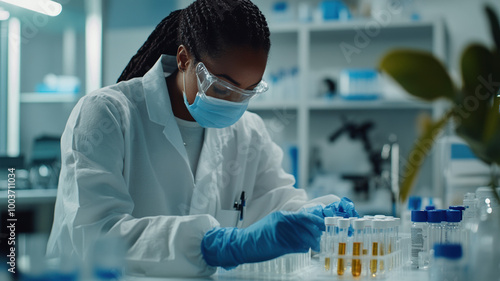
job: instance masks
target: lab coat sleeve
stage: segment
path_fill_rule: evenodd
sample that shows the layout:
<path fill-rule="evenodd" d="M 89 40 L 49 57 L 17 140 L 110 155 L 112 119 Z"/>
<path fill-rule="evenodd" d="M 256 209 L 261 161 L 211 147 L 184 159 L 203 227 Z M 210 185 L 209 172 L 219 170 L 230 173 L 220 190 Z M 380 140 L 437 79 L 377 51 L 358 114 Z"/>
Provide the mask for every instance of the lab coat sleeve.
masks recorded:
<path fill-rule="evenodd" d="M 77 106 L 69 120 L 62 138 L 61 146 L 63 158 L 63 168 L 61 172 L 60 189 L 57 200 L 61 200 L 62 204 L 56 204 L 56 212 L 65 213 L 59 233 L 62 237 L 53 237 L 56 244 L 48 247 L 60 252 L 70 249 L 81 257 L 87 260 L 93 242 L 101 235 L 105 235 L 122 238 L 127 245 L 126 260 L 129 270 L 136 274 L 143 274 L 149 276 L 207 276 L 214 273 L 216 269 L 207 265 L 201 255 L 201 240 L 206 232 L 219 224 L 211 215 L 176 216 L 157 216 L 136 218 L 131 215 L 134 207 L 123 172 L 125 152 L 124 145 L 124 124 L 126 124 L 128 105 L 115 101 L 108 96 L 93 95 L 84 97 Z M 64 233 L 68 233 L 69 239 L 63 237 Z M 56 227 L 56 232 L 50 235 L 58 235 Z"/>
<path fill-rule="evenodd" d="M 296 211 L 304 207 L 308 207 L 318 205 L 327 205 L 341 199 L 334 195 L 328 195 L 312 199 L 309 199 L 305 191 L 294 187 L 295 181 L 293 176 L 285 172 L 282 167 L 283 151 L 277 144 L 273 142 L 261 118 L 256 115 L 254 117 L 255 125 L 259 128 L 260 140 L 260 152 L 259 167 L 252 197 L 247 204 L 247 214 L 250 221 L 256 221 L 273 211 L 280 210 Z M 252 206 L 259 206 L 253 210 Z"/>

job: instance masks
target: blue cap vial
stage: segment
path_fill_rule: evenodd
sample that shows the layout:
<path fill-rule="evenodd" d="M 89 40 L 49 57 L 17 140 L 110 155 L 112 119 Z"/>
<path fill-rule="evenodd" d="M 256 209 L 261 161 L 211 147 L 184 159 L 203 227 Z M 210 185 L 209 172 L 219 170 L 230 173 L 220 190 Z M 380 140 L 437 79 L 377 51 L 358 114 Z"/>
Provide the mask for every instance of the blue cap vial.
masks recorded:
<path fill-rule="evenodd" d="M 411 213 L 411 221 L 414 222 L 427 222 L 427 213 L 426 211 L 414 210 Z"/>
<path fill-rule="evenodd" d="M 426 212 L 427 211 L 431 210 L 435 210 L 437 208 L 433 205 L 429 205 L 425 207 Z"/>
<path fill-rule="evenodd" d="M 429 210 L 431 211 L 427 211 L 427 216 L 428 220 L 426 220 L 430 223 L 441 223 L 442 221 L 446 221 L 446 211 L 444 210 Z M 443 212 L 441 211 L 444 211 L 444 215 L 443 217 Z"/>
<path fill-rule="evenodd" d="M 449 222 L 460 222 L 462 219 L 462 212 L 458 210 L 447 210 L 446 213 L 446 221 Z"/>
<path fill-rule="evenodd" d="M 434 255 L 437 259 L 437 257 L 441 257 L 449 259 L 460 259 L 462 256 L 462 248 L 460 244 L 435 244 L 434 247 Z"/>
<path fill-rule="evenodd" d="M 466 209 L 465 206 L 449 206 L 449 209 L 463 211 Z"/>

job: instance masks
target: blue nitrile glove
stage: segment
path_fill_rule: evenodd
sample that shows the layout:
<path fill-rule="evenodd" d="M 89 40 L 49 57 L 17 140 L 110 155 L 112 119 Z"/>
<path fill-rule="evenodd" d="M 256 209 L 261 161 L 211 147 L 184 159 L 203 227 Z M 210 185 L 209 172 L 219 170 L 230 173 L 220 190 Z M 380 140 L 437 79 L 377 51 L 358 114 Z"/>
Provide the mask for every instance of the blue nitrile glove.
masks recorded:
<path fill-rule="evenodd" d="M 255 223 L 244 229 L 232 228 L 225 228 L 217 227 L 207 232 L 202 240 L 201 247 L 202 255 L 209 266 L 221 266 L 225 268 L 231 268 L 243 263 L 258 262 L 269 260 L 290 253 L 305 253 L 311 248 L 315 251 L 319 251 L 322 232 L 325 230 L 324 219 L 318 216 L 304 212 L 290 212 L 278 211 L 270 214 Z"/>
<path fill-rule="evenodd" d="M 359 215 L 355 209 L 354 204 L 349 198 L 345 197 L 344 197 L 339 201 L 335 202 L 325 207 L 323 210 L 324 215 L 329 217 L 332 216 L 341 216 L 345 218 L 352 217 L 359 217 Z"/>
<path fill-rule="evenodd" d="M 326 206 L 324 208 L 320 205 L 315 206 L 303 209 L 304 211 L 321 217 L 327 217 L 340 216 L 345 218 L 352 217 L 360 217 L 354 207 L 354 203 L 347 197 L 343 197 L 340 201 L 337 201 Z"/>

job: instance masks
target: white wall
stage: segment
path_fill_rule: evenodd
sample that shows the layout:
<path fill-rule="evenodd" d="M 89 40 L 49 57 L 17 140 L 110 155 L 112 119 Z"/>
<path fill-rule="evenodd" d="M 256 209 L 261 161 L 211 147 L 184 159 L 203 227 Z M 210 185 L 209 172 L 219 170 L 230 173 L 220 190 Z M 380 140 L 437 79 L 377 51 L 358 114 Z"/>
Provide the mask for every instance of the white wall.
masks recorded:
<path fill-rule="evenodd" d="M 484 12 L 483 5 L 487 3 L 493 7 L 500 16 L 500 1 L 496 0 L 423 0 L 419 6 L 421 12 L 424 17 L 433 17 L 438 16 L 443 18 L 449 33 L 449 66 L 456 70 L 459 63 L 459 59 L 462 52 L 467 45 L 472 42 L 481 42 L 489 46 L 493 46 L 493 42 L 491 38 L 489 26 Z"/>
<path fill-rule="evenodd" d="M 153 30 L 154 26 L 149 27 L 145 27 L 121 29 L 117 29 L 106 31 L 103 40 L 103 86 L 114 84 L 132 57 L 142 45 Z"/>

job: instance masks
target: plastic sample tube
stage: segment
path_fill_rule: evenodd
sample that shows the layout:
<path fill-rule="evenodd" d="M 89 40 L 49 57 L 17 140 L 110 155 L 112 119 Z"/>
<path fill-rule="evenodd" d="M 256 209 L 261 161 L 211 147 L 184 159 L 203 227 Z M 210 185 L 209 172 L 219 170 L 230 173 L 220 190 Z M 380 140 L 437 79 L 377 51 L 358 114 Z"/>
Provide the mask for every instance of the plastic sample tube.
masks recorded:
<path fill-rule="evenodd" d="M 372 230 L 371 255 L 375 257 L 384 256 L 384 232 L 386 221 L 376 219 L 372 221 Z M 384 270 L 384 266 L 382 261 L 379 263 L 378 259 L 370 259 L 370 272 L 373 278 L 380 274 L 383 274 Z"/>
<path fill-rule="evenodd" d="M 354 230 L 352 248 L 352 253 L 353 257 L 352 262 L 351 269 L 353 277 L 359 277 L 362 273 L 362 259 L 356 258 L 362 255 L 363 244 L 365 233 L 364 235 L 364 231 L 365 219 L 359 219 L 352 222 L 352 225 Z"/>
<path fill-rule="evenodd" d="M 325 257 L 325 271 L 330 271 L 331 269 L 331 256 L 333 253 L 333 245 L 334 241 L 333 241 L 335 230 L 335 223 L 336 219 L 332 217 L 326 217 L 325 220 L 326 231 L 325 242 L 325 248 L 324 248 L 326 256 Z"/>
<path fill-rule="evenodd" d="M 425 266 L 419 263 L 419 255 L 426 254 L 427 248 L 427 237 L 428 233 L 427 216 L 427 211 L 418 211 L 414 210 L 411 214 L 411 219 L 412 223 L 411 228 L 411 262 L 412 268 L 422 268 Z"/>
<path fill-rule="evenodd" d="M 388 229 L 387 234 L 388 234 L 387 238 L 388 248 L 387 253 L 390 254 L 394 253 L 397 249 L 396 244 L 397 239 L 396 232 L 395 230 L 398 222 L 397 222 L 395 218 L 389 218 L 391 219 L 387 219 L 388 223 Z M 395 267 L 396 261 L 396 259 L 394 255 L 393 255 L 391 259 L 390 258 L 389 270 L 392 270 L 393 267 Z"/>
<path fill-rule="evenodd" d="M 346 253 L 347 244 L 348 230 L 350 223 L 351 222 L 347 219 L 339 219 L 338 223 L 339 227 L 338 242 L 338 251 L 337 270 L 337 274 L 341 276 L 344 275 L 346 264 L 345 258 L 342 258 Z"/>
<path fill-rule="evenodd" d="M 460 223 L 462 219 L 462 214 L 460 210 L 447 210 L 447 223 L 443 231 L 444 231 L 444 243 L 452 243 L 461 244 L 461 227 Z"/>

